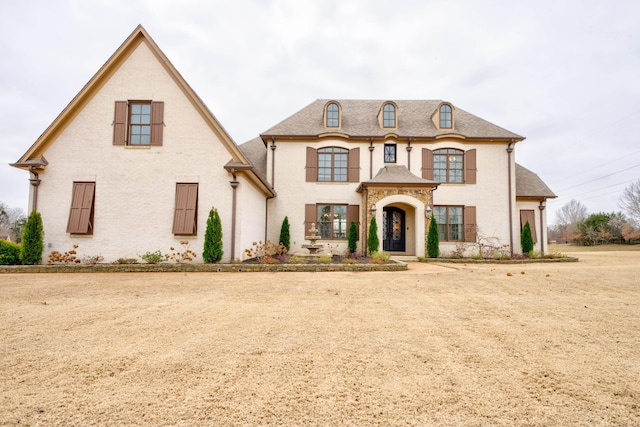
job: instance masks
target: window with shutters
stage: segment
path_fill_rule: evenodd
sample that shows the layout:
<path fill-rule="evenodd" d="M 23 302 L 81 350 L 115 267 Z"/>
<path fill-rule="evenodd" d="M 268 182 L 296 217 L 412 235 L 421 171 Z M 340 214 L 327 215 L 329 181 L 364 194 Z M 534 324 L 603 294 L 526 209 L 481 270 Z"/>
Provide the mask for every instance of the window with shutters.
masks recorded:
<path fill-rule="evenodd" d="M 439 240 L 444 242 L 453 241 L 458 241 L 475 242 L 477 229 L 475 207 L 473 206 L 434 206 L 433 211 L 433 215 L 436 220 L 439 236 Z"/>
<path fill-rule="evenodd" d="M 329 147 L 317 149 L 311 147 L 307 147 L 306 160 L 306 182 L 359 182 L 360 158 L 360 148 L 355 148 L 350 150 L 338 147 Z"/>
<path fill-rule="evenodd" d="M 472 149 L 465 151 L 454 149 L 439 149 L 433 151 L 424 147 L 422 150 L 422 176 L 424 179 L 435 180 L 435 182 L 461 184 L 476 184 L 476 177 L 477 173 L 476 164 L 476 149 Z"/>
<path fill-rule="evenodd" d="M 94 230 L 94 212 L 95 190 L 95 182 L 73 182 L 72 199 L 70 212 L 67 227 L 67 233 L 74 234 L 79 234 L 92 235 Z"/>
<path fill-rule="evenodd" d="M 197 229 L 198 192 L 198 183 L 177 183 L 176 188 L 175 205 L 173 227 L 173 233 L 176 235 L 197 235 Z"/>
<path fill-rule="evenodd" d="M 325 239 L 330 239 L 345 240 L 348 236 L 348 230 L 352 221 L 356 226 L 356 233 L 359 239 L 359 205 L 335 204 L 326 204 L 309 204 L 305 205 L 305 235 L 309 235 L 312 224 L 315 224 L 319 236 Z"/>
<path fill-rule="evenodd" d="M 158 146 L 162 145 L 164 121 L 164 103 L 156 101 L 116 101 L 115 106 L 114 131 L 113 145 L 146 146 Z"/>

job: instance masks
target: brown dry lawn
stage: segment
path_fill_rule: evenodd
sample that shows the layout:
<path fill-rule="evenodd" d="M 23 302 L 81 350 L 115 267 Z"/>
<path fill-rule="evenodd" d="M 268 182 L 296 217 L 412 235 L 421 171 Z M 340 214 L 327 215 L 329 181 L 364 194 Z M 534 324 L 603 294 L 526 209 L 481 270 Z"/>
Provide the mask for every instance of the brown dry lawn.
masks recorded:
<path fill-rule="evenodd" d="M 508 265 L 455 265 L 411 264 L 409 271 L 390 273 L 141 273 L 92 274 L 0 274 L 0 425 L 39 426 L 139 425 L 148 426 L 237 425 L 371 425 L 556 426 L 640 425 L 640 252 L 579 252 L 580 263 Z"/>

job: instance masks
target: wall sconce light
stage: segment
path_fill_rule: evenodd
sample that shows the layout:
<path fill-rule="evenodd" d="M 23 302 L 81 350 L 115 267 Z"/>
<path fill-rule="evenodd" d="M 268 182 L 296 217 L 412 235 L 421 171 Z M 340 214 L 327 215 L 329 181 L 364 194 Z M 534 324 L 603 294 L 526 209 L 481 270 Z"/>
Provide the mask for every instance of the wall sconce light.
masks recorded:
<path fill-rule="evenodd" d="M 429 218 L 431 216 L 432 210 L 432 209 L 430 205 L 425 205 L 425 217 Z"/>
<path fill-rule="evenodd" d="M 373 215 L 375 215 L 377 211 L 377 208 L 375 204 L 372 204 L 370 208 L 370 213 Z"/>

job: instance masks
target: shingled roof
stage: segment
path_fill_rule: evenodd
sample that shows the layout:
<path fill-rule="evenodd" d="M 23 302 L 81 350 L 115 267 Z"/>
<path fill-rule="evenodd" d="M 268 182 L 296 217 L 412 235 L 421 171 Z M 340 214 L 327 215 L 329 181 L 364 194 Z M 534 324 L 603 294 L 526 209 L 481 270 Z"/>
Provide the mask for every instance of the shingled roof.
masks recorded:
<path fill-rule="evenodd" d="M 333 100 L 341 105 L 341 124 L 340 128 L 331 129 L 324 126 L 324 109 L 326 104 L 332 100 L 318 99 L 304 108 L 261 134 L 263 138 L 271 136 L 316 136 L 327 133 L 342 133 L 352 137 L 383 137 L 391 132 L 401 137 L 414 137 L 433 138 L 444 135 L 451 134 L 461 135 L 466 138 L 487 139 L 512 139 L 519 141 L 525 138 L 456 107 L 454 113 L 455 121 L 453 129 L 438 129 L 434 124 L 431 118 L 443 101 L 439 100 L 405 100 L 391 101 L 397 105 L 397 129 L 381 128 L 378 121 L 378 115 L 383 105 L 390 101 L 381 100 Z"/>
<path fill-rule="evenodd" d="M 544 182 L 540 179 L 538 175 L 522 166 L 516 163 L 516 197 L 525 198 L 555 198 L 557 197 Z"/>

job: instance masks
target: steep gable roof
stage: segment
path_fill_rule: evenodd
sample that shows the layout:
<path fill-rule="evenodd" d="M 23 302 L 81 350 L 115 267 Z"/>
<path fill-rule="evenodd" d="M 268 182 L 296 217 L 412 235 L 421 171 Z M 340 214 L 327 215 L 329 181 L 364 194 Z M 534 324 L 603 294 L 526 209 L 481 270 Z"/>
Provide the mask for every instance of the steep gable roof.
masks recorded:
<path fill-rule="evenodd" d="M 138 25 L 131 34 L 81 90 L 35 142 L 13 166 L 27 170 L 29 162 L 35 159 L 40 159 L 50 144 L 54 141 L 121 66 L 137 48 L 140 44 L 145 43 L 150 50 L 218 138 L 231 156 L 231 161 L 241 165 L 250 166 L 249 162 L 230 136 L 201 99 L 189 85 L 146 31 L 142 25 Z M 250 178 L 264 187 L 264 182 L 256 175 Z M 252 171 L 251 167 L 243 170 Z M 268 186 L 265 190 L 270 193 Z"/>
<path fill-rule="evenodd" d="M 391 129 L 385 129 L 381 127 L 377 117 L 383 104 L 390 101 L 380 100 L 334 100 L 341 105 L 341 124 L 340 128 L 331 129 L 324 126 L 324 107 L 330 100 L 318 99 L 288 118 L 262 133 L 263 138 L 270 136 L 291 136 L 314 137 L 328 133 L 341 133 L 349 137 L 381 137 L 393 133 L 400 137 L 427 138 L 435 138 L 453 134 L 470 139 L 492 139 L 521 141 L 525 138 L 456 107 L 455 116 L 455 125 L 453 129 L 438 129 L 431 118 L 443 101 L 437 100 L 402 100 L 392 101 L 398 106 L 397 117 L 397 128 Z"/>
<path fill-rule="evenodd" d="M 516 197 L 523 198 L 555 198 L 557 197 L 545 183 L 541 180 L 537 174 L 516 163 L 516 167 L 515 171 L 516 177 Z"/>

